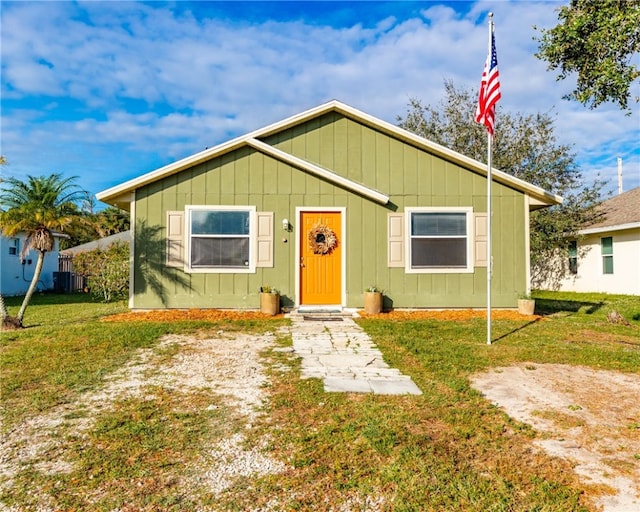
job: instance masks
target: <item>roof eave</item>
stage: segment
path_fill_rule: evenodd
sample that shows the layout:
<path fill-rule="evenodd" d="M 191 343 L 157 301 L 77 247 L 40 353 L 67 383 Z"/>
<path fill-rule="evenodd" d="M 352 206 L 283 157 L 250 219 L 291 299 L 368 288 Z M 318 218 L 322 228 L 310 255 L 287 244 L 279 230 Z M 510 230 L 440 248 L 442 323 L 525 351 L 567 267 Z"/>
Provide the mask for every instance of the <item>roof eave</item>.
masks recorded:
<path fill-rule="evenodd" d="M 97 200 L 123 208 L 124 202 L 133 200 L 133 194 L 127 198 L 126 194 L 132 192 L 137 188 L 153 182 L 158 179 L 170 176 L 192 166 L 232 151 L 248 144 L 250 140 L 260 139 L 330 112 L 335 111 L 377 130 L 441 157 L 459 164 L 482 175 L 487 176 L 487 168 L 479 162 L 392 124 L 377 118 L 336 100 L 332 100 L 326 103 L 200 152 L 96 194 Z M 492 178 L 498 182 L 522 191 L 535 201 L 530 202 L 532 210 L 563 203 L 561 197 L 496 169 L 492 169 Z M 120 204 L 114 204 L 119 200 Z"/>
<path fill-rule="evenodd" d="M 640 222 L 635 222 L 631 223 L 621 224 L 616 225 L 602 226 L 598 227 L 588 228 L 578 231 L 579 234 L 584 235 L 595 234 L 607 232 L 627 230 L 632 229 L 636 229 L 640 228 Z"/>

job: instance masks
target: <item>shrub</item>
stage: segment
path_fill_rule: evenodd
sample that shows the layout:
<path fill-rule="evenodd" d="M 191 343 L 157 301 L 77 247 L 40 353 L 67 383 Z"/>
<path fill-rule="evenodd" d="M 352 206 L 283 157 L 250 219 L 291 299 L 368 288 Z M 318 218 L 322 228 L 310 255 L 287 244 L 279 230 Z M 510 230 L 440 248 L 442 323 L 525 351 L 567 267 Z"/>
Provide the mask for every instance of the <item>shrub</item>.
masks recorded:
<path fill-rule="evenodd" d="M 130 270 L 129 261 L 129 244 L 125 242 L 115 242 L 105 249 L 100 248 L 76 254 L 73 259 L 73 267 L 77 273 L 86 277 L 88 286 L 92 295 L 106 302 L 122 298 L 128 296 Z"/>

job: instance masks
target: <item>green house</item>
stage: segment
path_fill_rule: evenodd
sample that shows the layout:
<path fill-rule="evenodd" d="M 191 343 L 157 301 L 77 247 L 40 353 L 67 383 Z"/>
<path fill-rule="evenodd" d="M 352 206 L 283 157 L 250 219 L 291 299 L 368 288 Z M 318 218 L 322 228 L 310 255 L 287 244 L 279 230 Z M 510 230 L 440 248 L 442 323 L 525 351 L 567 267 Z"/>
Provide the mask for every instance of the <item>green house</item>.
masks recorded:
<path fill-rule="evenodd" d="M 335 100 L 198 153 L 99 193 L 97 199 L 131 212 L 133 238 L 130 307 L 134 309 L 169 308 L 258 308 L 260 287 L 268 285 L 279 290 L 283 307 L 361 308 L 365 289 L 373 285 L 385 291 L 385 308 L 483 308 L 487 303 L 487 166 Z M 529 211 L 559 203 L 562 198 L 494 169 L 491 174 L 492 306 L 501 308 L 516 307 L 518 295 L 527 291 L 529 281 Z"/>

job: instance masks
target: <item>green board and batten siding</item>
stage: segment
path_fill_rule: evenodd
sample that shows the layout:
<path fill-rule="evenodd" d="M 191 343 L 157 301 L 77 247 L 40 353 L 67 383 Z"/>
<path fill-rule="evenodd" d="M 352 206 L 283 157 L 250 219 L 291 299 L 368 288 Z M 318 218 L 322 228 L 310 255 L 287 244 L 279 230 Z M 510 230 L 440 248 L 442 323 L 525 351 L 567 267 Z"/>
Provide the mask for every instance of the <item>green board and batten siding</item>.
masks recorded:
<path fill-rule="evenodd" d="M 280 289 L 285 305 L 292 305 L 295 298 L 295 236 L 281 231 L 280 224 L 285 217 L 295 223 L 296 207 L 346 207 L 346 234 L 345 232 L 347 307 L 361 307 L 364 287 L 374 284 L 383 289 L 393 307 L 483 307 L 486 303 L 486 268 L 476 268 L 473 274 L 405 274 L 404 269 L 387 267 L 387 213 L 417 206 L 449 206 L 472 207 L 475 212 L 486 212 L 486 179 L 482 176 L 336 113 L 332 112 L 266 138 L 265 143 L 317 164 L 351 180 L 388 195 L 391 201 L 385 207 L 246 146 L 136 190 L 135 219 L 145 219 L 145 224 L 136 223 L 136 272 L 133 307 L 138 308 L 204 308 L 208 307 L 257 308 L 259 287 L 266 283 Z M 234 205 L 255 206 L 257 211 L 274 212 L 274 268 L 257 268 L 255 274 L 186 274 L 180 269 L 163 268 L 166 211 L 184 209 L 185 205 Z M 514 307 L 518 293 L 526 289 L 525 195 L 521 192 L 494 182 L 492 189 L 493 209 L 493 306 Z M 162 248 L 162 253 L 152 255 L 138 242 L 150 237 L 149 247 Z M 141 226 L 153 235 L 143 237 Z"/>

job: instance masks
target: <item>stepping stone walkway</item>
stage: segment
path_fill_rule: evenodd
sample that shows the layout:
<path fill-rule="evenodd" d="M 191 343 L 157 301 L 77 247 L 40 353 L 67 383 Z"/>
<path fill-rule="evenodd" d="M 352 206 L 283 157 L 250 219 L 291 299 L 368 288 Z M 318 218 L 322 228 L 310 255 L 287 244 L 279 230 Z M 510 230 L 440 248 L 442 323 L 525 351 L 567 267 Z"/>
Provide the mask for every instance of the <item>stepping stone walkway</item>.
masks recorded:
<path fill-rule="evenodd" d="M 302 378 L 318 378 L 324 380 L 324 389 L 328 392 L 356 392 L 395 395 L 409 394 L 418 395 L 423 394 L 410 377 L 404 375 L 398 370 L 390 367 L 384 362 L 382 354 L 367 334 L 350 317 L 292 314 L 290 317 L 293 324 L 291 328 L 294 352 L 302 358 Z"/>

